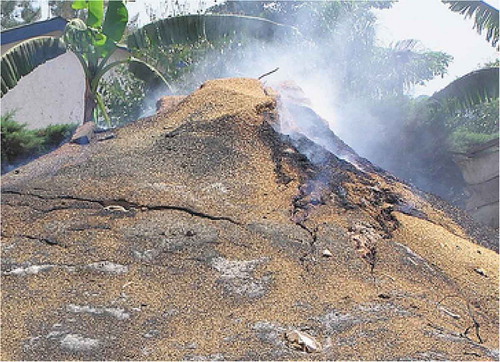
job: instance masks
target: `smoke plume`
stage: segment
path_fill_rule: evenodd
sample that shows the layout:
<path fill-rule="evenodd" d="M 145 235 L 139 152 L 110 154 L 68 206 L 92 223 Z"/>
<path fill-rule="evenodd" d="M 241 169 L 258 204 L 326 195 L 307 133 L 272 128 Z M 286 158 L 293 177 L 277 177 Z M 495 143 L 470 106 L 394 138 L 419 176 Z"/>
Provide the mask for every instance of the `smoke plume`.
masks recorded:
<path fill-rule="evenodd" d="M 349 11 L 337 18 L 334 32 L 320 32 L 322 28 L 309 17 L 303 16 L 299 12 L 294 22 L 300 30 L 308 29 L 306 36 L 276 41 L 261 41 L 253 40 L 235 41 L 222 48 L 215 48 L 207 52 L 201 60 L 195 63 L 192 70 L 181 78 L 176 84 L 180 94 L 188 94 L 209 79 L 231 77 L 243 77 L 256 78 L 278 67 L 280 69 L 262 79 L 264 85 L 279 90 L 281 95 L 280 106 L 281 123 L 279 131 L 293 139 L 300 135 L 304 136 L 341 158 L 361 169 L 357 154 L 375 164 L 393 172 L 397 171 L 400 165 L 400 145 L 393 144 L 404 131 L 404 114 L 395 101 L 395 108 L 386 110 L 383 119 L 372 113 L 368 99 L 361 94 L 353 94 L 351 85 L 363 78 L 356 75 L 371 73 L 376 81 L 356 85 L 367 94 L 375 93 L 391 82 L 384 69 L 377 69 L 372 61 L 375 41 L 373 32 L 365 32 L 365 38 L 357 39 L 356 28 L 359 24 L 359 13 Z M 314 154 L 308 154 L 307 150 L 302 150 L 314 163 Z M 375 19 L 367 16 L 366 24 L 370 25 Z M 401 59 L 397 58 L 393 68 L 397 70 Z M 420 180 L 421 184 L 425 184 L 426 180 Z M 157 98 L 149 103 L 154 104 Z"/>

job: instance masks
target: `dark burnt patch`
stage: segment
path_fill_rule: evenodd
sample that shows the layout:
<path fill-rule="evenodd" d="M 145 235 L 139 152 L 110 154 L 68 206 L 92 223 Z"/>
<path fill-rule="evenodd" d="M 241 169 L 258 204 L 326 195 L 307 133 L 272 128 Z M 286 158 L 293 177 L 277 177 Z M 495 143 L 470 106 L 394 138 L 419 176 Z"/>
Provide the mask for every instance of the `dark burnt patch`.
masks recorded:
<path fill-rule="evenodd" d="M 287 160 L 295 155 L 297 151 L 289 145 L 283 137 L 279 137 L 275 130 L 271 127 L 269 123 L 265 122 L 259 126 L 259 135 L 262 142 L 271 150 L 271 157 L 275 165 L 276 181 L 280 184 L 287 184 L 294 180 L 293 176 L 287 173 L 285 169 L 284 164 Z M 268 113 L 268 117 L 272 117 L 272 113 Z M 302 154 L 301 157 L 307 159 Z"/>
<path fill-rule="evenodd" d="M 151 158 L 160 164 L 170 164 L 172 156 L 179 160 L 177 167 L 195 177 L 202 177 L 206 175 L 216 175 L 233 170 L 237 164 L 247 161 L 248 157 L 240 151 L 241 147 L 236 143 L 245 138 L 240 133 L 241 131 L 232 116 L 226 116 L 210 121 L 204 121 L 200 118 L 192 116 L 190 121 L 175 129 L 166 130 L 163 136 L 156 140 L 151 151 Z"/>

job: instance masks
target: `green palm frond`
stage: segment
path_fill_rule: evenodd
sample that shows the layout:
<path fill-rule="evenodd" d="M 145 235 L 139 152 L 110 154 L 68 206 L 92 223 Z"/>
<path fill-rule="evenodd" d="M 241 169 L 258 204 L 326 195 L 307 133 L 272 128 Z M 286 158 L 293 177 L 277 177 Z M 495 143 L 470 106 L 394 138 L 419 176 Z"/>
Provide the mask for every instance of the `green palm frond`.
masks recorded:
<path fill-rule="evenodd" d="M 175 44 L 183 44 L 195 42 L 201 39 L 206 39 L 212 41 L 229 36 L 242 36 L 264 40 L 269 40 L 277 37 L 297 35 L 298 31 L 295 28 L 277 23 L 266 19 L 246 16 L 234 15 L 209 15 L 190 15 L 167 18 L 149 24 L 133 32 L 128 38 L 128 46 L 131 48 L 145 48 L 160 45 L 167 46 Z"/>
<path fill-rule="evenodd" d="M 441 90 L 433 94 L 430 100 L 436 101 L 442 104 L 445 103 L 453 108 L 468 108 L 485 101 L 499 97 L 499 67 L 493 67 L 491 68 L 486 68 L 471 72 L 457 79 Z"/>
<path fill-rule="evenodd" d="M 38 37 L 30 39 L 19 44 L 8 50 L 0 59 L 1 79 L 1 95 L 2 97 L 11 89 L 15 86 L 22 77 L 32 72 L 35 68 L 49 60 L 54 58 L 66 52 L 66 48 L 65 44 L 61 39 L 52 37 Z"/>
<path fill-rule="evenodd" d="M 481 0 L 471 1 L 459 1 L 443 0 L 443 2 L 449 6 L 450 10 L 457 12 L 465 16 L 465 18 L 474 18 L 474 28 L 481 34 L 486 29 L 486 40 L 494 46 L 498 46 L 499 36 L 499 10 Z"/>

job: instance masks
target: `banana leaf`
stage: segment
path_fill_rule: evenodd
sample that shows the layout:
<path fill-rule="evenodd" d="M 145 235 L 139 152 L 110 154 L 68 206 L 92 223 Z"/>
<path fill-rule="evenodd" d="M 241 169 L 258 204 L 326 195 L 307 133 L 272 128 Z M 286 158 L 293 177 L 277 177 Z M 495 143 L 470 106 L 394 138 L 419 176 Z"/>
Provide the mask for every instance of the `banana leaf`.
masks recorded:
<path fill-rule="evenodd" d="M 481 0 L 469 1 L 459 0 L 461 1 L 444 0 L 443 2 L 449 6 L 450 10 L 457 12 L 465 16 L 466 19 L 470 17 L 474 19 L 474 26 L 480 34 L 486 29 L 486 40 L 494 46 L 498 46 L 499 36 L 499 10 Z"/>
<path fill-rule="evenodd" d="M 468 108 L 485 101 L 498 98 L 499 94 L 499 67 L 492 67 L 490 68 L 484 68 L 467 74 L 457 79 L 441 90 L 433 94 L 430 100 L 439 102 L 440 104 L 446 103 L 453 108 Z"/>
<path fill-rule="evenodd" d="M 102 26 L 103 21 L 104 17 L 104 0 L 73 0 L 72 8 L 76 10 L 80 10 L 87 9 L 88 12 L 86 24 L 90 27 L 98 28 L 98 27 Z"/>
<path fill-rule="evenodd" d="M 109 1 L 104 21 L 102 28 L 103 33 L 110 39 L 115 42 L 120 42 L 125 30 L 128 20 L 128 11 L 123 1 L 115 1 Z"/>
<path fill-rule="evenodd" d="M 182 44 L 191 43 L 201 39 L 206 39 L 209 41 L 214 41 L 226 37 L 254 38 L 262 40 L 270 40 L 280 38 L 286 39 L 288 37 L 300 35 L 297 29 L 265 19 L 254 17 L 235 15 L 201 15 L 189 15 L 166 18 L 149 24 L 135 31 L 129 35 L 127 42 L 129 48 L 146 48 L 152 46 L 167 46 L 175 44 Z"/>
<path fill-rule="evenodd" d="M 35 68 L 49 60 L 54 58 L 66 52 L 66 46 L 62 39 L 51 37 L 39 37 L 30 39 L 19 44 L 8 50 L 0 59 L 1 79 L 1 95 L 2 97 L 11 89 L 16 86 L 20 79 L 33 71 Z"/>

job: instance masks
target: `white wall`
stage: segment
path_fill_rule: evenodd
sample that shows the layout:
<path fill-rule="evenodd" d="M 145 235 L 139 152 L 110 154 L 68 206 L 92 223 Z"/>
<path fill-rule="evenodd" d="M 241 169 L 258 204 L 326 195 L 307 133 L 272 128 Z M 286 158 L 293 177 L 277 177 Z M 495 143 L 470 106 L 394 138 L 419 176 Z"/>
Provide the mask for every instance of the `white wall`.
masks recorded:
<path fill-rule="evenodd" d="M 21 79 L 17 85 L 1 98 L 1 115 L 11 110 L 17 110 L 14 119 L 19 122 L 28 123 L 28 128 L 32 129 L 45 127 L 50 124 L 73 123 L 81 123 L 83 116 L 84 78 L 83 70 L 77 59 L 73 54 L 68 52 L 40 66 L 33 72 Z"/>

